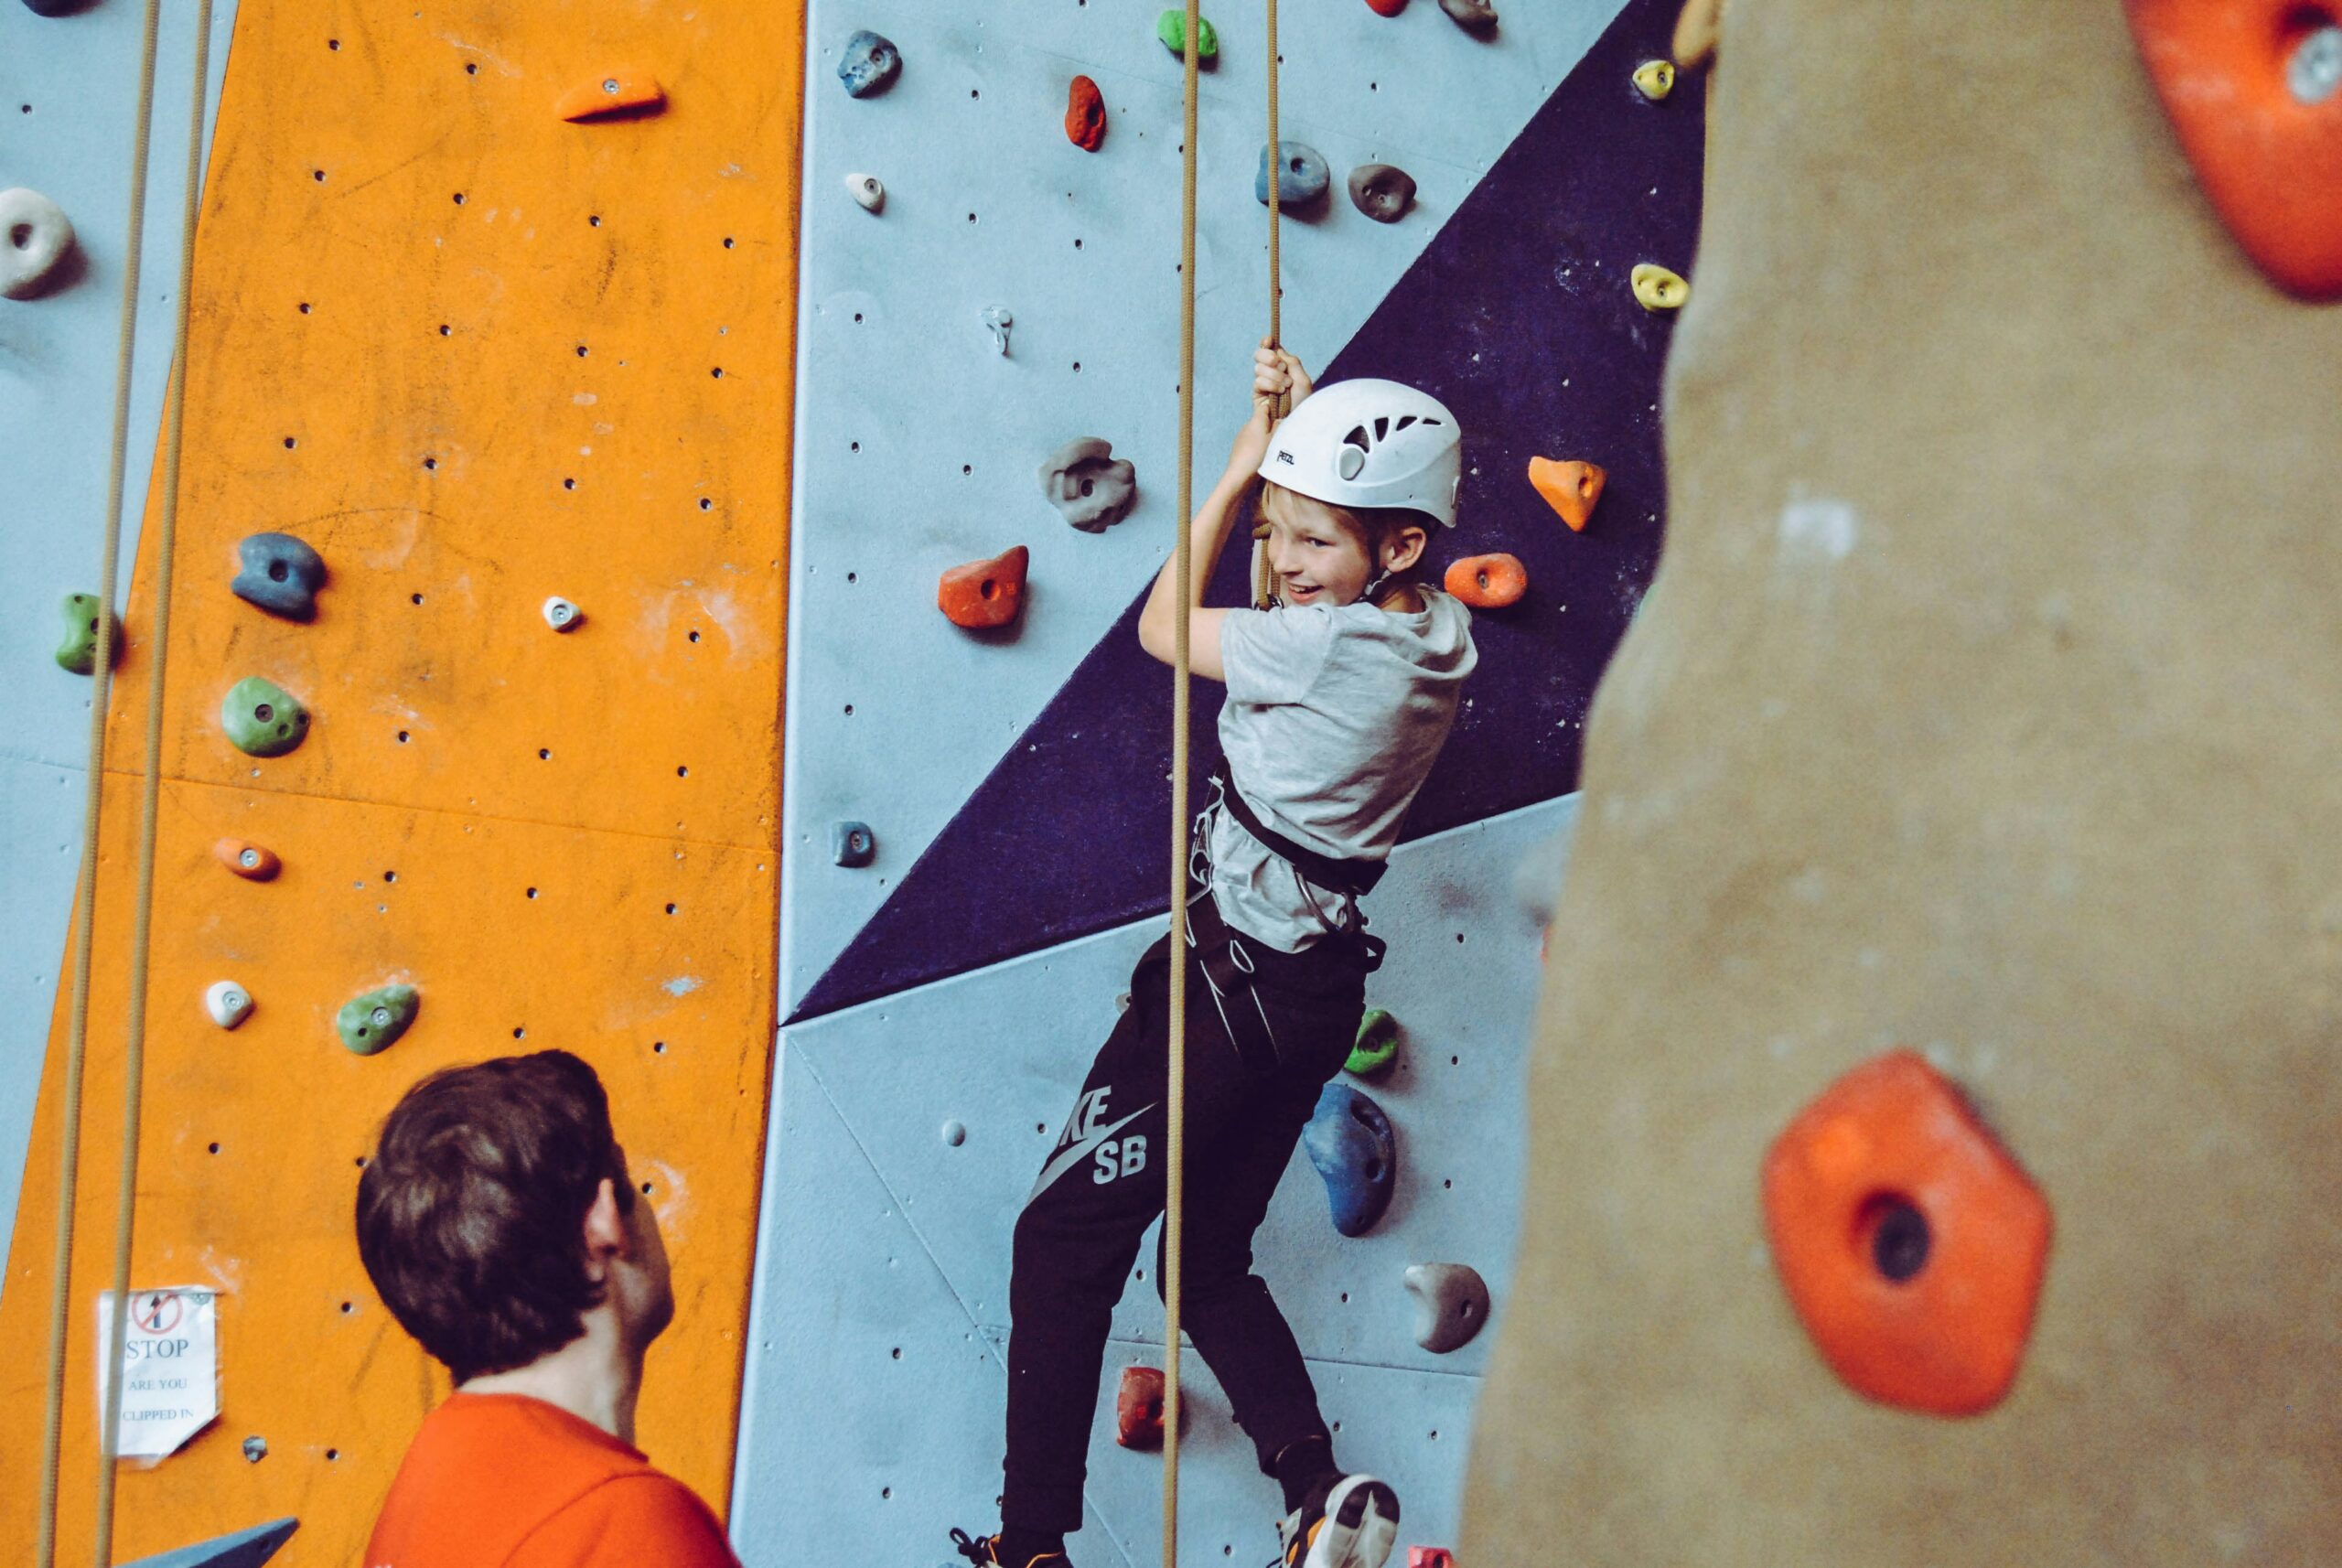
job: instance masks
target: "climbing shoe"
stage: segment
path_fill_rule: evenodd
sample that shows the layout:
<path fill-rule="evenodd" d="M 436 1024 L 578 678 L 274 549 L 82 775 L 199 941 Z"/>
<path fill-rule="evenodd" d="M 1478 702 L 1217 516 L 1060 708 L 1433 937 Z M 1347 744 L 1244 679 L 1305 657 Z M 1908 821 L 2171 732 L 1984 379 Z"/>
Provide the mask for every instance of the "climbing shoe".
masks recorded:
<path fill-rule="evenodd" d="M 1003 1535 L 998 1534 L 972 1539 L 961 1530 L 953 1528 L 951 1533 L 956 1550 L 969 1563 L 983 1568 L 1069 1568 L 1069 1559 L 1061 1549 L 1017 1557 L 1003 1556 Z"/>
<path fill-rule="evenodd" d="M 1334 1477 L 1322 1494 L 1315 1487 L 1300 1506 L 1280 1521 L 1281 1555 L 1270 1568 L 1381 1568 L 1393 1546 L 1402 1510 L 1392 1487 L 1370 1476 L 1348 1475 Z"/>

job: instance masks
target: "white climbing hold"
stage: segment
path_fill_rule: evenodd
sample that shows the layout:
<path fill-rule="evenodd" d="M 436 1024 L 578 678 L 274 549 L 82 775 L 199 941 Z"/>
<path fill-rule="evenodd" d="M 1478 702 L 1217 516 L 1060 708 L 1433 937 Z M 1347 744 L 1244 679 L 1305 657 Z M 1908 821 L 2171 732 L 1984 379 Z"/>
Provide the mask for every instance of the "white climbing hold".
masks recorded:
<path fill-rule="evenodd" d="M 1010 341 L 1010 331 L 1014 324 L 1014 317 L 1004 306 L 985 307 L 982 315 L 983 323 L 992 336 L 996 351 L 1003 356 L 1009 354 Z"/>
<path fill-rule="evenodd" d="M 556 595 L 544 600 L 541 612 L 547 624 L 557 632 L 567 632 L 575 629 L 584 620 L 583 612 L 574 603 Z"/>
<path fill-rule="evenodd" d="M 252 1010 L 253 1001 L 249 992 L 232 981 L 221 980 L 209 986 L 204 994 L 205 1009 L 214 1024 L 223 1029 L 232 1030 L 242 1024 Z"/>
<path fill-rule="evenodd" d="M 862 173 L 850 173 L 845 176 L 845 187 L 855 201 L 865 209 L 875 213 L 880 211 L 885 202 L 886 190 L 882 182 L 874 176 Z"/>
<path fill-rule="evenodd" d="M 1490 1296 L 1484 1280 L 1471 1266 L 1458 1263 L 1428 1263 L 1410 1266 L 1404 1273 L 1404 1284 L 1416 1302 L 1415 1338 L 1420 1346 L 1434 1353 L 1445 1353 L 1461 1348 L 1477 1335 L 1489 1315 Z"/>
<path fill-rule="evenodd" d="M 74 244 L 74 230 L 61 209 L 46 197 L 24 187 L 0 190 L 0 295 L 11 298 L 27 298 L 37 294 L 59 268 Z"/>
<path fill-rule="evenodd" d="M 948 1146 L 958 1147 L 964 1144 L 967 1134 L 967 1130 L 963 1122 L 956 1119 L 945 1121 L 940 1129 L 941 1141 Z"/>

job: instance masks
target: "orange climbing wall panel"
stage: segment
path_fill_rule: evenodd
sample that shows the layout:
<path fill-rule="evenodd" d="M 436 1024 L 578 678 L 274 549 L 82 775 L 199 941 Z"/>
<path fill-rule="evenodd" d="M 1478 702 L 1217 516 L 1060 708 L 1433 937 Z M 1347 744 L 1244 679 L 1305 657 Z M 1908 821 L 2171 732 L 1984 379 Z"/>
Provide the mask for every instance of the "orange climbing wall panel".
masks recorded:
<path fill-rule="evenodd" d="M 803 8 L 799 5 L 244 4 L 239 11 L 198 242 L 188 432 L 171 637 L 134 1285 L 210 1283 L 222 1296 L 222 1418 L 169 1460 L 123 1475 L 115 1557 L 124 1560 L 286 1513 L 304 1521 L 279 1563 L 352 1563 L 406 1441 L 445 1382 L 372 1296 L 349 1232 L 357 1160 L 399 1092 L 436 1066 L 551 1045 L 593 1060 L 610 1088 L 619 1133 L 660 1207 L 675 1260 L 680 1318 L 650 1357 L 640 1442 L 719 1507 L 729 1485 L 771 1043 Z M 93 1498 L 95 1297 L 110 1270 L 138 766 L 156 582 L 149 522 L 111 733 L 72 1321 L 60 1562 L 87 1561 Z M 0 1377 L 10 1484 L 0 1487 L 0 1555 L 29 1552 L 54 1230 L 65 1008 L 59 998 L 0 1319 L 15 1354 Z M 270 619 L 227 592 L 240 538 L 265 528 L 295 532 L 321 550 L 332 575 L 311 626 Z M 307 743 L 285 758 L 245 758 L 220 733 L 221 694 L 253 673 L 295 693 L 315 714 Z M 350 1057 L 332 1031 L 341 1001 L 393 978 L 423 991 L 414 1031 L 379 1058 Z M 669 105 L 645 119 L 564 124 L 555 102 L 619 62 L 661 79 Z M 267 885 L 231 876 L 209 853 L 228 834 L 275 849 L 285 871 Z M 200 993 L 218 978 L 247 985 L 257 1008 L 232 1035 L 209 1024 Z M 539 616 L 550 594 L 583 607 L 583 627 L 556 635 Z"/>

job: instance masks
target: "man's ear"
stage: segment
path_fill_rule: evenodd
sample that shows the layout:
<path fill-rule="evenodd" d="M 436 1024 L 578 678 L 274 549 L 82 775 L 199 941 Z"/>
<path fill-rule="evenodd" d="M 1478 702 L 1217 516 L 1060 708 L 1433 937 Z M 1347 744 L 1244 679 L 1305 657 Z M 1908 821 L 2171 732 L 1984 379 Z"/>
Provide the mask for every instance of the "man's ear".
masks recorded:
<path fill-rule="evenodd" d="M 611 1259 L 625 1256 L 629 1247 L 624 1215 L 619 1212 L 613 1182 L 606 1176 L 600 1183 L 594 1200 L 586 1214 L 582 1228 L 588 1278 L 598 1283 L 605 1277 Z"/>
<path fill-rule="evenodd" d="M 1414 565 L 1422 557 L 1427 546 L 1427 533 L 1423 528 L 1406 525 L 1387 538 L 1385 568 L 1392 572 L 1404 571 Z"/>

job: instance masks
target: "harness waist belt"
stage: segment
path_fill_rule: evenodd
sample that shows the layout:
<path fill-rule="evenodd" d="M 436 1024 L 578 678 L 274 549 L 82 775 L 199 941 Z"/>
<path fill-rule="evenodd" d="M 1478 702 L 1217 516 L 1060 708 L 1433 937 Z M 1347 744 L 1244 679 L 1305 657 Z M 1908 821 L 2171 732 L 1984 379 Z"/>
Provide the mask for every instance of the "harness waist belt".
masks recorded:
<path fill-rule="evenodd" d="M 1267 827 L 1237 789 L 1225 756 L 1216 765 L 1211 777 L 1220 787 L 1220 798 L 1240 824 L 1265 847 L 1295 865 L 1313 882 L 1328 888 L 1358 897 L 1371 891 L 1387 868 L 1385 862 L 1366 858 L 1335 858 L 1306 848 Z"/>

